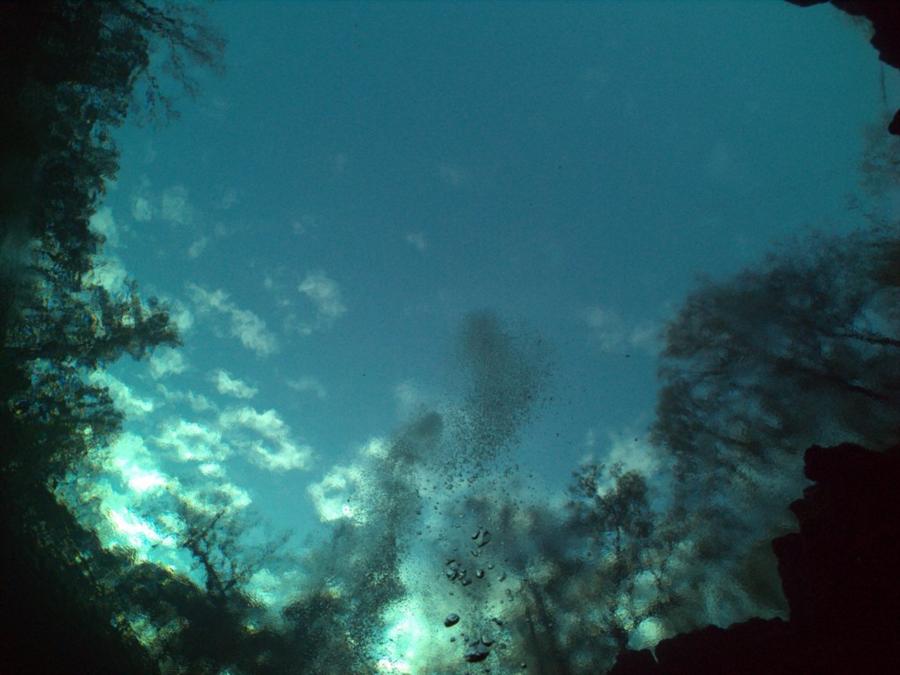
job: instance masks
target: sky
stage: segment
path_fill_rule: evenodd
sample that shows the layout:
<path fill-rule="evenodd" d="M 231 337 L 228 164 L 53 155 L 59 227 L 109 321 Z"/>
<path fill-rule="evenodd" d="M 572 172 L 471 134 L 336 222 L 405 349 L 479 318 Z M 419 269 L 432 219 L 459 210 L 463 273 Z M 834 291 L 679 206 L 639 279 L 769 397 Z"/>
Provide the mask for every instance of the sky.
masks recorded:
<path fill-rule="evenodd" d="M 325 521 L 354 516 L 353 494 L 366 488 L 359 458 L 377 456 L 387 439 L 421 409 L 452 409 L 465 385 L 459 333 L 468 314 L 488 310 L 525 341 L 541 342 L 542 393 L 510 454 L 534 499 L 557 500 L 578 463 L 590 455 L 655 472 L 661 463 L 645 440 L 655 403 L 659 331 L 701 276 L 724 278 L 810 226 L 842 232 L 857 224 L 846 204 L 858 186 L 864 129 L 882 116 L 881 68 L 862 28 L 828 6 L 803 9 L 781 2 L 577 3 L 225 3 L 210 5 L 210 17 L 227 38 L 224 76 L 201 75 L 199 99 L 179 99 L 180 119 L 161 127 L 128 124 L 118 132 L 122 167 L 92 225 L 109 238 L 94 274 L 113 287 L 128 275 L 171 305 L 185 345 L 96 373 L 127 414 L 125 432 L 96 467 L 106 477 L 91 488 L 105 500 L 107 536 L 178 561 L 170 536 L 144 519 L 166 487 L 210 505 L 215 494 L 237 510 L 253 507 L 276 529 L 292 529 L 300 543 Z M 895 75 L 885 72 L 889 97 L 898 90 Z"/>

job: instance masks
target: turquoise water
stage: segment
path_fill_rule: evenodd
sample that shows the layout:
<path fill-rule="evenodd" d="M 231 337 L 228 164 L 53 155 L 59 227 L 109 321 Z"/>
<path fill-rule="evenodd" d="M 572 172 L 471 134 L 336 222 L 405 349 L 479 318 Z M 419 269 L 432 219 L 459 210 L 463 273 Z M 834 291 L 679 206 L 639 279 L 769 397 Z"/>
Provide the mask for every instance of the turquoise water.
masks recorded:
<path fill-rule="evenodd" d="M 118 294 L 129 277 L 166 304 L 183 344 L 80 372 L 87 382 L 106 388 L 124 418 L 122 433 L 70 465 L 55 490 L 106 547 L 164 567 L 210 592 L 210 571 L 187 542 L 197 521 L 224 528 L 211 562 L 255 608 L 236 619 L 248 632 L 294 630 L 308 650 L 283 659 L 308 672 L 449 672 L 557 672 L 600 672 L 622 646 L 640 648 L 693 626 L 785 614 L 766 541 L 787 524 L 785 506 L 803 487 L 798 458 L 711 462 L 685 479 L 672 437 L 653 436 L 666 331 L 701 278 L 723 283 L 772 252 L 811 251 L 809 229 L 840 236 L 868 225 L 860 168 L 873 132 L 898 98 L 898 76 L 882 70 L 861 26 L 830 7 L 802 9 L 783 3 L 228 3 L 210 5 L 207 20 L 226 40 L 222 74 L 198 71 L 197 96 L 177 99 L 178 120 L 140 126 L 133 115 L 113 134 L 121 153 L 118 172 L 89 222 L 106 240 L 86 281 Z M 132 609 L 121 618 L 152 651 L 179 623 Z M 779 338 L 741 326 L 758 326 L 743 295 L 722 311 L 748 312 L 725 322 L 770 346 Z M 773 420 L 765 401 L 729 402 L 759 424 Z M 723 429 L 746 440 L 754 430 L 732 418 Z M 223 661 L 209 672 L 245 672 L 247 667 Z M 308 612 L 296 626 L 284 608 Z M 462 617 L 458 626 L 443 626 L 450 612 Z M 891 213 L 890 193 L 876 195 Z"/>

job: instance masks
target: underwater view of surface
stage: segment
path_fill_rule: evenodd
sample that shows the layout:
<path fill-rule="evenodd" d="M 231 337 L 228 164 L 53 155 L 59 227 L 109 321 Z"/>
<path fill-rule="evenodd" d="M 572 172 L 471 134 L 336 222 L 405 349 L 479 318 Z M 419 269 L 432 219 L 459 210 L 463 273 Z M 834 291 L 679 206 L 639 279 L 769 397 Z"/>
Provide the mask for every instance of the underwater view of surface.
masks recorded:
<path fill-rule="evenodd" d="M 24 553 L 4 559 L 5 570 L 27 581 L 4 597 L 43 591 L 61 639 L 96 644 L 97 665 L 58 672 L 265 673 L 604 673 L 624 650 L 648 649 L 686 630 L 789 616 L 771 540 L 797 527 L 787 505 L 804 493 L 803 450 L 850 440 L 878 450 L 900 440 L 897 187 L 900 146 L 886 127 L 900 101 L 900 76 L 870 46 L 871 25 L 828 4 L 806 8 L 783 2 L 221 2 L 201 5 L 122 0 L 3 5 L 0 26 L 6 45 L 2 179 L 4 535 Z"/>

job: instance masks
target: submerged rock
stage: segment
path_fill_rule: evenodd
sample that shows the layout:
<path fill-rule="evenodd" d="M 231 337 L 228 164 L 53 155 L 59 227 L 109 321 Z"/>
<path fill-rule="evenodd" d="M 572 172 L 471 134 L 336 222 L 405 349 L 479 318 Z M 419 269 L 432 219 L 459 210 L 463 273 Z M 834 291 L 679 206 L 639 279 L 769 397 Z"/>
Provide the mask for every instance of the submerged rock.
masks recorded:
<path fill-rule="evenodd" d="M 490 648 L 481 641 L 477 640 L 469 644 L 469 645 L 464 655 L 465 661 L 473 663 L 483 661 L 490 655 Z"/>
<path fill-rule="evenodd" d="M 460 620 L 459 615 L 455 613 L 451 613 L 444 619 L 444 623 L 445 627 L 451 627 L 457 624 Z"/>

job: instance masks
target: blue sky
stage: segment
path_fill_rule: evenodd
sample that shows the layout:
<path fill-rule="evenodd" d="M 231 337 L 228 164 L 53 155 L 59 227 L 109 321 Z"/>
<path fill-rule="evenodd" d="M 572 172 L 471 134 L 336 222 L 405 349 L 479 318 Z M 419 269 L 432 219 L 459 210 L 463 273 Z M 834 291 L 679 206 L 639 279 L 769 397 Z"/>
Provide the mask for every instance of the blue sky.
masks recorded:
<path fill-rule="evenodd" d="M 149 363 L 118 365 L 104 377 L 128 412 L 127 433 L 102 465 L 111 473 L 102 490 L 119 533 L 132 528 L 134 544 L 167 536 L 140 520 L 164 484 L 199 494 L 218 490 L 238 509 L 251 504 L 277 527 L 312 533 L 323 514 L 333 518 L 365 479 L 353 464 L 422 407 L 452 408 L 460 383 L 457 337 L 465 314 L 486 308 L 544 341 L 549 374 L 542 399 L 513 453 L 535 496 L 554 501 L 580 459 L 610 456 L 654 472 L 661 465 L 643 439 L 654 408 L 657 332 L 701 274 L 722 277 L 757 259 L 776 242 L 811 226 L 840 231 L 854 225 L 846 196 L 856 190 L 864 127 L 883 113 L 877 59 L 860 28 L 829 7 L 802 9 L 781 2 L 627 3 L 228 3 L 212 4 L 209 14 L 228 39 L 224 77 L 203 76 L 199 100 L 179 100 L 181 119 L 160 129 L 130 125 L 120 131 L 121 171 L 94 223 L 110 236 L 101 273 L 114 285 L 124 269 L 147 290 L 170 301 L 184 330 L 184 348 L 158 352 Z M 888 92 L 896 91 L 896 77 L 887 73 Z"/>

